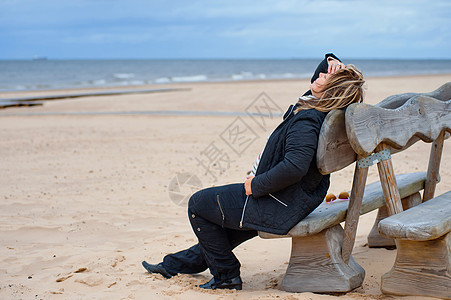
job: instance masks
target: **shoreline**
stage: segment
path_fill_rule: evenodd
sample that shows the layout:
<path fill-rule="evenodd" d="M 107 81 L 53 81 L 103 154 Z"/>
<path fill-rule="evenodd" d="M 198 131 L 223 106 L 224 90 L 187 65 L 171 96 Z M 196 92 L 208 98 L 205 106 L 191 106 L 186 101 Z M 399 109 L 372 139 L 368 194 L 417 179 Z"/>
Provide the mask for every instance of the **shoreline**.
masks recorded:
<path fill-rule="evenodd" d="M 81 92 L 86 91 L 85 96 L 90 96 L 90 91 L 92 91 L 92 95 L 96 95 L 96 91 L 109 91 L 113 92 L 119 90 L 132 92 L 133 91 L 141 89 L 149 89 L 153 88 L 156 90 L 172 89 L 170 88 L 163 88 L 169 86 L 183 86 L 192 84 L 199 85 L 223 84 L 258 83 L 296 82 L 307 81 L 311 78 L 277 78 L 275 79 L 250 79 L 236 80 L 214 81 L 193 81 L 179 82 L 161 83 L 137 85 L 123 85 L 101 86 L 79 87 L 66 87 L 47 89 L 16 90 L 0 90 L 0 100 L 9 100 L 5 96 L 12 94 L 36 94 L 40 95 L 45 92 L 50 92 L 49 98 L 51 97 L 53 92 L 58 92 L 77 91 Z M 396 75 L 389 76 L 385 75 L 377 76 L 378 75 L 369 76 L 365 76 L 365 79 L 386 79 L 391 78 L 395 79 L 404 78 L 432 77 L 441 76 L 451 76 L 451 73 L 436 73 L 432 74 L 418 74 Z"/>

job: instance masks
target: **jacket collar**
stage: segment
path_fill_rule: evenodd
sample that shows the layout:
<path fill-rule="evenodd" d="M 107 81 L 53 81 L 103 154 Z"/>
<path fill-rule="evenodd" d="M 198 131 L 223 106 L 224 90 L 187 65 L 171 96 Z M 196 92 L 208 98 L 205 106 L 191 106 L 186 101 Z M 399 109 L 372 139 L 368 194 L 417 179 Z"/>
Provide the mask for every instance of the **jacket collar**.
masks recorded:
<path fill-rule="evenodd" d="M 283 116 L 283 120 L 287 119 L 288 118 L 292 115 L 295 113 L 293 113 L 295 109 L 298 105 L 299 104 L 294 104 L 296 105 L 290 105 L 290 106 Z"/>

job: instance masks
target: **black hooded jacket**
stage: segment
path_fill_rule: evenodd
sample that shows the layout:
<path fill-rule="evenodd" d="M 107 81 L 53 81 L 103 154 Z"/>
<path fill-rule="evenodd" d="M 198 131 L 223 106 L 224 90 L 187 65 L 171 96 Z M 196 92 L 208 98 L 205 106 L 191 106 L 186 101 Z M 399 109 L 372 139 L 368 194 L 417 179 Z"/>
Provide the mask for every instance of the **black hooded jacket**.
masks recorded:
<path fill-rule="evenodd" d="M 292 105 L 285 114 L 282 122 L 273 132 L 269 138 L 263 152 L 254 178 L 251 183 L 252 194 L 247 199 L 243 211 L 242 226 L 266 232 L 285 235 L 290 229 L 314 210 L 323 201 L 330 184 L 329 175 L 323 176 L 318 170 L 316 164 L 316 154 L 320 129 L 327 113 L 321 112 L 314 109 L 302 110 L 294 114 L 296 106 Z M 320 72 L 327 73 L 328 67 L 327 58 L 331 56 L 337 58 L 332 54 L 326 54 L 324 60 L 320 63 L 311 80 L 312 82 L 318 78 Z M 310 90 L 303 95 L 310 95 Z"/>

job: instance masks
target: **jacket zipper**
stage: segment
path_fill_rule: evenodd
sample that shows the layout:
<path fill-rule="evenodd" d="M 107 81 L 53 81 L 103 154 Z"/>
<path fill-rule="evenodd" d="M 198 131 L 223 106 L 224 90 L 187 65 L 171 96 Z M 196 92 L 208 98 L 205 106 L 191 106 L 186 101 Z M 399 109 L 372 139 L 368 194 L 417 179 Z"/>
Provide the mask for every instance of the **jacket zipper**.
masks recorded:
<path fill-rule="evenodd" d="M 242 213 L 242 214 L 239 226 L 241 229 L 243 226 L 242 222 L 243 224 L 244 215 L 248 200 L 249 196 L 249 194 L 246 198 Z"/>
<path fill-rule="evenodd" d="M 242 222 L 243 224 L 244 215 L 248 200 L 249 196 L 247 196 L 245 202 L 243 209 L 241 218 L 239 226 L 241 229 L 243 225 Z M 288 205 L 277 198 L 271 194 L 269 194 L 270 196 L 281 204 L 285 206 L 286 208 Z M 218 200 L 219 202 L 219 197 Z"/>
<path fill-rule="evenodd" d="M 221 206 L 219 198 L 219 193 L 217 196 L 217 200 L 219 207 L 222 217 L 222 227 L 224 227 L 225 217 L 224 213 Z"/>
<path fill-rule="evenodd" d="M 242 214 L 239 226 L 241 229 L 243 226 L 243 221 L 246 208 L 249 196 L 249 194 L 246 198 L 242 213 Z M 284 121 L 290 116 L 292 112 L 295 107 L 296 106 L 292 105 L 291 106 L 290 110 L 288 114 L 283 120 Z M 269 194 L 270 196 L 281 204 L 287 207 L 288 205 L 281 201 L 271 194 Z M 219 195 L 218 197 L 218 204 L 219 202 Z M 273 131 L 274 132 L 277 128 Z"/>
<path fill-rule="evenodd" d="M 285 206 L 285 207 L 289 206 L 283 202 L 274 196 L 275 195 L 269 194 L 270 196 L 281 204 Z"/>

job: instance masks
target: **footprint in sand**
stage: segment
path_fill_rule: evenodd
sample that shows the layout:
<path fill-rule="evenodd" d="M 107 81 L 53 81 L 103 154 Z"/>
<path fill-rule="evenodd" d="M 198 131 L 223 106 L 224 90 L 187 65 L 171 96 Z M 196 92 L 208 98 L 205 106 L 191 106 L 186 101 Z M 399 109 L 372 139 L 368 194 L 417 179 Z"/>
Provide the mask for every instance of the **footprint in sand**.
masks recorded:
<path fill-rule="evenodd" d="M 129 282 L 125 285 L 128 287 L 131 286 L 139 285 L 143 285 L 147 283 L 138 280 L 134 280 Z"/>
<path fill-rule="evenodd" d="M 60 277 L 56 279 L 56 282 L 62 282 L 69 278 L 73 276 L 73 274 L 70 275 L 61 277 Z"/>
<path fill-rule="evenodd" d="M 116 267 L 118 263 L 125 261 L 127 259 L 123 256 L 121 255 L 116 257 L 111 265 L 114 269 Z"/>
<path fill-rule="evenodd" d="M 87 268 L 83 267 L 84 268 L 80 268 L 73 272 L 72 272 L 65 276 L 59 277 L 56 279 L 56 282 L 62 282 L 66 280 L 74 275 L 73 273 L 81 273 L 87 271 Z"/>
<path fill-rule="evenodd" d="M 101 285 L 103 282 L 103 278 L 96 275 L 90 275 L 92 276 L 88 276 L 82 279 L 76 279 L 75 282 L 81 283 L 89 286 L 92 287 Z"/>

